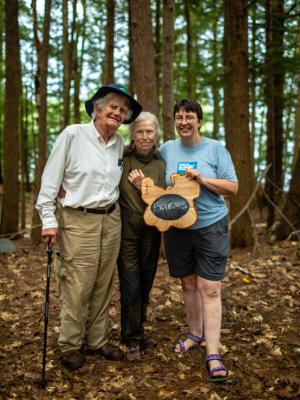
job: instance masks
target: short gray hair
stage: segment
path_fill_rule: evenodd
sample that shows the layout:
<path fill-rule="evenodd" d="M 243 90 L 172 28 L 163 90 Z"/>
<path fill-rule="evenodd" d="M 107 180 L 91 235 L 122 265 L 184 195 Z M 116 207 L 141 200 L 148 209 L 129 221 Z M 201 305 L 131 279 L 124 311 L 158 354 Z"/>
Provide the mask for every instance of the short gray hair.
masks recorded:
<path fill-rule="evenodd" d="M 154 126 L 157 136 L 158 138 L 160 134 L 160 128 L 159 123 L 157 118 L 153 113 L 145 111 L 142 111 L 134 121 L 129 125 L 129 131 L 131 139 L 134 133 L 136 123 L 143 122 L 151 122 Z"/>
<path fill-rule="evenodd" d="M 105 95 L 104 96 L 97 99 L 93 102 L 93 112 L 90 114 L 93 120 L 96 116 L 96 112 L 97 110 L 101 110 L 112 100 L 116 98 L 124 100 L 126 105 L 128 108 L 128 110 L 126 114 L 126 120 L 130 119 L 132 115 L 132 111 L 130 102 L 127 98 L 127 97 L 117 94 L 117 93 L 110 92 Z"/>

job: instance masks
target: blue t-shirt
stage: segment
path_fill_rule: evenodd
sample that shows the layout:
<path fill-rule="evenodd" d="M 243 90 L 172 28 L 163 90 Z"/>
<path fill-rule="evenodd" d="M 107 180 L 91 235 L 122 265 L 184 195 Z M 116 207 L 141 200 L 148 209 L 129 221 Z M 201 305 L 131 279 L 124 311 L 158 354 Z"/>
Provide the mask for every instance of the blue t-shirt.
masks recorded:
<path fill-rule="evenodd" d="M 225 179 L 236 182 L 237 178 L 230 154 L 224 146 L 218 141 L 209 138 L 203 137 L 201 141 L 192 146 L 184 146 L 179 139 L 175 140 L 171 140 L 163 144 L 160 148 L 160 153 L 166 164 L 166 184 L 171 185 L 170 177 L 172 173 L 183 173 L 188 167 L 198 170 L 201 175 L 207 178 L 214 178 Z M 209 190 L 202 185 L 200 195 L 196 200 L 196 204 L 198 212 L 198 221 L 188 229 L 196 229 L 208 226 L 222 219 L 228 212 L 224 197 Z"/>

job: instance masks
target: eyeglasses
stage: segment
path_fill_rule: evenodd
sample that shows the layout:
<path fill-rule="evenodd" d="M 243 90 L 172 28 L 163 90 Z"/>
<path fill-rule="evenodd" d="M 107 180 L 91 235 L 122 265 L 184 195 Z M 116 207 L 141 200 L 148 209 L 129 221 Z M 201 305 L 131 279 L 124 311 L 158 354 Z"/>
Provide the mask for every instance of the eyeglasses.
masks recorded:
<path fill-rule="evenodd" d="M 182 123 L 184 120 L 189 123 L 190 122 L 194 121 L 197 118 L 193 115 L 189 115 L 189 114 L 184 116 L 178 115 L 175 116 L 175 121 L 179 123 Z"/>

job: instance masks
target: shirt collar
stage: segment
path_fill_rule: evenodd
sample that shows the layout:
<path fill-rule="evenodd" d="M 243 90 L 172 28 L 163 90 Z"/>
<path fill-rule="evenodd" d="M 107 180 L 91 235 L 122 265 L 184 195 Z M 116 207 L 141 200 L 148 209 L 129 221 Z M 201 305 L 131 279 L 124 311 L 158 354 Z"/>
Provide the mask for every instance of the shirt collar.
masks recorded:
<path fill-rule="evenodd" d="M 93 136 L 94 136 L 104 144 L 107 146 L 110 146 L 116 143 L 116 134 L 115 134 L 109 139 L 108 143 L 105 143 L 103 139 L 99 133 L 96 128 L 93 120 L 90 121 L 92 122 L 90 122 L 93 134 Z"/>

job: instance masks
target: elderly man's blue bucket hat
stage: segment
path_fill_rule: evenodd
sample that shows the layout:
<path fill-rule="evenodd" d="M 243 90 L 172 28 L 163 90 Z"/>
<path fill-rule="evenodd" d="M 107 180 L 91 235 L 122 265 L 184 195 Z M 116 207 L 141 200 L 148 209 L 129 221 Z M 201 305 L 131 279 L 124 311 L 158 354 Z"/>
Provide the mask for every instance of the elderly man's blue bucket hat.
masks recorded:
<path fill-rule="evenodd" d="M 124 86 L 113 83 L 100 87 L 97 91 L 91 98 L 85 102 L 85 107 L 87 112 L 90 117 L 93 111 L 93 105 L 94 101 L 102 97 L 111 92 L 124 96 L 128 99 L 131 107 L 132 113 L 131 117 L 123 122 L 125 124 L 129 124 L 135 120 L 142 110 L 142 106 L 131 96 L 129 94 L 127 90 Z"/>

